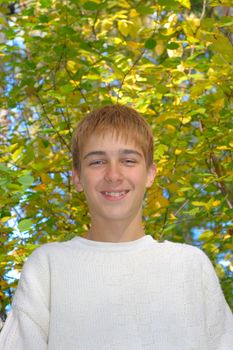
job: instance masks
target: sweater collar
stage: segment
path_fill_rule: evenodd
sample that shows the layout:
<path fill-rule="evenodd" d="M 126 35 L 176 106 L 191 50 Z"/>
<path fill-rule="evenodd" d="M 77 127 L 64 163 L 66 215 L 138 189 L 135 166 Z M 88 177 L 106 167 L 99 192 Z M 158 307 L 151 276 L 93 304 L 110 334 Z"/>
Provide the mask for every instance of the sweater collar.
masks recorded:
<path fill-rule="evenodd" d="M 136 240 L 125 242 L 108 242 L 96 241 L 92 240 L 79 236 L 76 237 L 71 240 L 74 242 L 76 242 L 84 246 L 95 249 L 103 250 L 110 251 L 108 250 L 115 251 L 126 251 L 142 249 L 153 245 L 155 241 L 151 235 L 145 235 Z"/>

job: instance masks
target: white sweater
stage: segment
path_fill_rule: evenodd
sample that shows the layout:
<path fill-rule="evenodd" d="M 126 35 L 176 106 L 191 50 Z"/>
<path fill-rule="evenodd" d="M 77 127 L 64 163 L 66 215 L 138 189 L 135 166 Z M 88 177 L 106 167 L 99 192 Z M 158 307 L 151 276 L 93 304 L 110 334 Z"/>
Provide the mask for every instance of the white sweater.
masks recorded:
<path fill-rule="evenodd" d="M 199 249 L 188 245 L 169 242 L 158 243 L 148 234 L 134 241 L 117 243 L 91 241 L 85 238 L 77 237 L 67 242 L 46 244 L 35 250 L 25 263 L 13 302 L 12 309 L 8 317 L 0 337 L 0 350 L 174 350 L 233 350 L 233 316 L 225 300 L 213 267 L 206 255 Z"/>

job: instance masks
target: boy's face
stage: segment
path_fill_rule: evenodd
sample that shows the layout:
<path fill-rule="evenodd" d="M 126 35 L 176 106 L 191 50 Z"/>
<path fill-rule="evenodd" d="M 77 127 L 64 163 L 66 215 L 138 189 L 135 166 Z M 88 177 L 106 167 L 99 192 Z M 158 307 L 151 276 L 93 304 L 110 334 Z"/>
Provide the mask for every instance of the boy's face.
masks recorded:
<path fill-rule="evenodd" d="M 155 167 L 154 163 L 148 170 L 142 150 L 135 145 L 133 141 L 129 139 L 126 143 L 123 139 L 114 137 L 110 132 L 103 136 L 92 135 L 87 142 L 83 150 L 81 158 L 81 174 L 73 170 L 73 180 L 78 191 L 84 191 L 89 208 L 92 220 L 122 220 L 133 219 L 137 216 L 141 218 L 142 203 L 146 187 L 151 187 L 155 176 Z"/>

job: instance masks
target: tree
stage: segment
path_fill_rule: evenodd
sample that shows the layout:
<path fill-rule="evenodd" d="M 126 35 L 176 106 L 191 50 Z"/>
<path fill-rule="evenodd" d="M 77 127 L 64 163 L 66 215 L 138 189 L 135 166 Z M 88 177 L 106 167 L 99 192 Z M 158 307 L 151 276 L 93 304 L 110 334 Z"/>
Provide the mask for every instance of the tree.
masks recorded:
<path fill-rule="evenodd" d="M 228 303 L 233 307 L 232 283 L 233 267 L 233 228 L 232 221 L 233 193 L 231 184 L 233 179 L 232 162 L 232 58 L 230 5 L 226 0 L 222 1 L 224 13 L 220 14 L 217 0 L 196 2 L 194 7 L 188 0 L 121 0 L 66 1 L 38 0 L 20 4 L 9 11 L 6 0 L 2 6 L 1 24 L 3 33 L 1 61 L 1 134 L 0 193 L 1 197 L 0 236 L 0 256 L 1 312 L 4 317 L 18 280 L 10 277 L 10 270 L 20 271 L 27 256 L 37 247 L 46 242 L 67 240 L 84 232 L 90 223 L 83 195 L 75 193 L 71 181 L 71 165 L 70 140 L 75 125 L 86 112 L 100 106 L 116 102 L 131 105 L 141 112 L 153 128 L 155 139 L 155 157 L 158 173 L 155 183 L 145 199 L 145 230 L 159 240 L 167 239 L 196 245 L 205 251 L 212 260 L 222 284 Z"/>

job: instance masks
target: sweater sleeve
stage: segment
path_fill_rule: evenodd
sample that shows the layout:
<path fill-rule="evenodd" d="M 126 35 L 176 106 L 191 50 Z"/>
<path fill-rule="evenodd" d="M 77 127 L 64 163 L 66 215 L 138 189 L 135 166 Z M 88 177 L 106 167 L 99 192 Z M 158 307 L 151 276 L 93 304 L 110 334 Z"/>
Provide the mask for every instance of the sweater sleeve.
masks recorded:
<path fill-rule="evenodd" d="M 41 254 L 40 252 L 42 248 L 39 248 L 30 256 L 24 265 L 17 290 L 14 297 L 11 310 L 8 316 L 4 326 L 0 334 L 0 350 L 23 350 L 27 349 L 34 350 L 47 350 L 49 319 L 49 272 L 47 267 L 46 269 L 46 257 Z"/>
<path fill-rule="evenodd" d="M 40 328 L 30 317 L 23 312 L 18 310 L 14 308 L 11 311 L 0 335 L 0 350 L 24 350 L 28 349 L 35 350 L 46 350 L 47 348 L 45 336 Z"/>
<path fill-rule="evenodd" d="M 208 258 L 204 254 L 203 275 L 203 281 L 205 309 L 206 330 L 208 339 L 209 349 L 214 350 L 233 350 L 233 316 L 231 311 L 226 301 L 220 285 L 219 281 L 212 264 Z"/>

